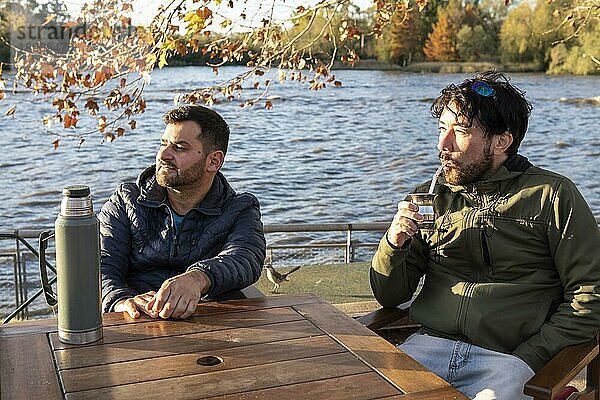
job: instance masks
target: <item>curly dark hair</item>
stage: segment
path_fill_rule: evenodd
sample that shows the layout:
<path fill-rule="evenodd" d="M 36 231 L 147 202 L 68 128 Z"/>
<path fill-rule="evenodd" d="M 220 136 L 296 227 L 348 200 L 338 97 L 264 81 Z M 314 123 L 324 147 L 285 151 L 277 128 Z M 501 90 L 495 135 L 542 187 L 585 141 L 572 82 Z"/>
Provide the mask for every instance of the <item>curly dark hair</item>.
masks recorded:
<path fill-rule="evenodd" d="M 229 127 L 225 120 L 215 111 L 206 107 L 198 105 L 186 105 L 184 106 L 179 106 L 170 110 L 163 115 L 162 119 L 165 124 L 175 124 L 187 121 L 192 121 L 199 125 L 201 129 L 198 139 L 200 139 L 208 152 L 219 150 L 226 154 L 228 146 L 230 131 Z"/>
<path fill-rule="evenodd" d="M 475 117 L 484 130 L 486 137 L 490 137 L 508 131 L 513 135 L 513 142 L 507 150 L 509 156 L 516 153 L 525 135 L 528 125 L 528 120 L 533 106 L 525 97 L 525 92 L 510 84 L 510 78 L 502 73 L 492 70 L 476 74 L 473 78 L 467 79 L 458 85 L 451 84 L 443 89 L 430 108 L 431 113 L 434 118 L 439 119 L 443 111 L 449 103 L 455 103 L 460 114 L 466 117 L 470 126 Z M 488 97 L 479 94 L 471 88 L 475 82 L 483 82 L 493 88 L 496 93 Z"/>

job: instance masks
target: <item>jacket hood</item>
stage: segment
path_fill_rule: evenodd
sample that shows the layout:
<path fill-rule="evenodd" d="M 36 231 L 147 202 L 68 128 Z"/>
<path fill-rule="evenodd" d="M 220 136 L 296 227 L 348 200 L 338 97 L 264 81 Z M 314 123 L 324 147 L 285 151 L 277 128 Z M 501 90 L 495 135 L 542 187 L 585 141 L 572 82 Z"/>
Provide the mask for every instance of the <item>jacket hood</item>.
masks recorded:
<path fill-rule="evenodd" d="M 448 187 L 451 191 L 456 192 L 467 191 L 475 189 L 479 192 L 485 192 L 494 191 L 503 186 L 503 182 L 511 180 L 525 172 L 532 164 L 527 158 L 519 154 L 514 154 L 508 158 L 498 170 L 496 173 L 491 176 L 467 185 L 454 185 L 446 182 L 445 178 L 443 175 L 439 177 L 437 183 Z"/>
<path fill-rule="evenodd" d="M 205 198 L 192 209 L 194 209 L 209 215 L 217 215 L 221 214 L 223 206 L 230 198 L 236 195 L 235 190 L 231 187 L 222 173 L 218 172 L 215 176 L 211 187 Z M 166 189 L 158 184 L 155 173 L 156 169 L 155 165 L 151 165 L 141 172 L 137 179 L 137 184 L 140 190 L 140 194 L 137 200 L 139 203 L 151 207 L 159 207 L 163 205 L 168 205 Z"/>

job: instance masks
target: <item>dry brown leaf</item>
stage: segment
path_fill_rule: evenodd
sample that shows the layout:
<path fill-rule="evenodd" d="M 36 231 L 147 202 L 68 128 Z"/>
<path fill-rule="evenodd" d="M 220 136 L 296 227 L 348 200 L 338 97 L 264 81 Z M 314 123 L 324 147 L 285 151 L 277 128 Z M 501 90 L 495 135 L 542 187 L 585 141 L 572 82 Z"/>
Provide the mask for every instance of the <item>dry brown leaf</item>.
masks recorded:
<path fill-rule="evenodd" d="M 98 128 L 100 132 L 104 132 L 106 128 L 107 124 L 107 118 L 104 116 L 102 116 L 98 118 Z"/>
<path fill-rule="evenodd" d="M 55 151 L 59 146 L 59 139 L 54 140 L 52 143 Z"/>
<path fill-rule="evenodd" d="M 74 21 L 69 21 L 61 25 L 66 29 L 70 29 L 76 27 L 78 24 L 78 22 Z"/>
<path fill-rule="evenodd" d="M 76 127 L 78 120 L 75 116 L 68 114 L 64 116 L 63 121 L 63 127 L 66 129 L 73 127 Z"/>
<path fill-rule="evenodd" d="M 51 15 L 47 15 L 42 25 L 43 26 L 47 25 L 47 24 L 56 18 L 56 14 L 49 14 Z"/>
<path fill-rule="evenodd" d="M 14 105 L 7 110 L 5 114 L 7 116 L 13 116 L 15 114 L 17 106 L 15 105 Z"/>

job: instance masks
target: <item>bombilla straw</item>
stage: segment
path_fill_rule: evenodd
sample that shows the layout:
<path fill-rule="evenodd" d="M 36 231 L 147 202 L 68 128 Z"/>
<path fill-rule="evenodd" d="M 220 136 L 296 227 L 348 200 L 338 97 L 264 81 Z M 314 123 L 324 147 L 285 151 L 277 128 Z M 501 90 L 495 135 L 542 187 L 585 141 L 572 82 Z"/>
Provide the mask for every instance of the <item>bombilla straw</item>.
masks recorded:
<path fill-rule="evenodd" d="M 436 181 L 439 176 L 443 171 L 443 165 L 440 165 L 434 174 L 429 188 L 428 194 L 433 195 L 434 193 L 434 189 Z"/>

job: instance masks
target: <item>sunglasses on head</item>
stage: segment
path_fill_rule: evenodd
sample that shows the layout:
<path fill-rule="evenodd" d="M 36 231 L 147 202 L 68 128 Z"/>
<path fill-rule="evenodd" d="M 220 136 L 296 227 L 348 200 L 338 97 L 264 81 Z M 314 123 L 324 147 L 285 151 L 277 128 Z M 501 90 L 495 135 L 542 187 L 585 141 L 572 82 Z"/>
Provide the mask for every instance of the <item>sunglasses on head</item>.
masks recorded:
<path fill-rule="evenodd" d="M 478 94 L 484 97 L 494 97 L 496 93 L 496 91 L 488 84 L 484 82 L 480 81 L 476 81 L 471 85 L 471 89 L 477 93 Z"/>

